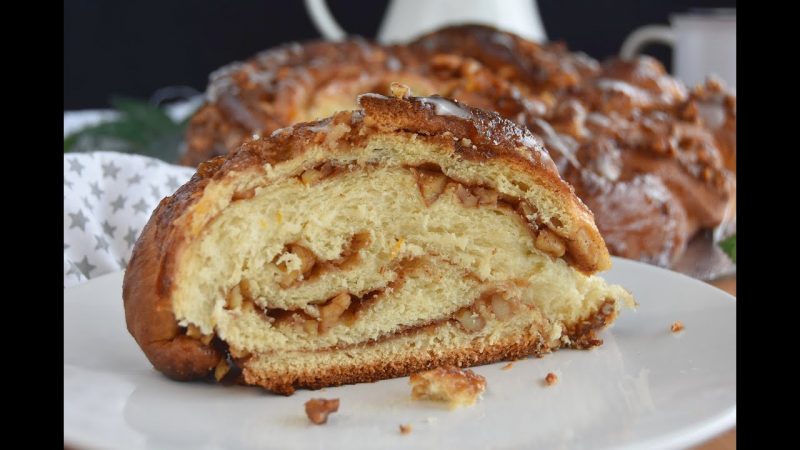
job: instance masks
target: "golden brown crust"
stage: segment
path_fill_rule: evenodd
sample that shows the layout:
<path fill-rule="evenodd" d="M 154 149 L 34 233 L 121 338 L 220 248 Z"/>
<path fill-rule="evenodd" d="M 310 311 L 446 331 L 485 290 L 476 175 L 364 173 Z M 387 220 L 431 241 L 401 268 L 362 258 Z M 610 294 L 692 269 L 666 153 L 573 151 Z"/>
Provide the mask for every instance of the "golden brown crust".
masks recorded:
<path fill-rule="evenodd" d="M 173 230 L 172 221 L 202 194 L 202 190 L 208 179 L 220 166 L 222 158 L 206 162 L 187 184 L 183 186 L 172 196 L 162 200 L 144 228 L 134 248 L 123 282 L 123 300 L 128 329 L 155 368 L 170 377 L 179 380 L 189 380 L 204 377 L 209 374 L 224 356 L 211 345 L 203 345 L 199 340 L 186 337 L 176 322 L 172 309 L 171 289 L 171 274 L 169 267 L 170 254 L 173 250 Z"/>

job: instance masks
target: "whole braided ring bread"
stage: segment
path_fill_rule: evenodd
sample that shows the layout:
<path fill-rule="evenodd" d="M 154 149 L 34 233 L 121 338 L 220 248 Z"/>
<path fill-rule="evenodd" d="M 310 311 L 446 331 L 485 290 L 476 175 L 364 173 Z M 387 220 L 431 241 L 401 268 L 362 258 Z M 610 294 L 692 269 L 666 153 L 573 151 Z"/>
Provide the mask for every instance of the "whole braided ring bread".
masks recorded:
<path fill-rule="evenodd" d="M 613 59 L 601 63 L 583 54 L 570 52 L 561 44 L 538 44 L 486 26 L 468 25 L 443 28 L 405 45 L 381 46 L 359 39 L 338 43 L 319 42 L 286 45 L 269 50 L 245 62 L 232 64 L 212 74 L 205 104 L 190 122 L 183 162 L 190 165 L 233 151 L 251 135 L 264 135 L 293 123 L 322 118 L 336 111 L 354 109 L 356 93 L 368 91 L 388 94 L 391 82 L 405 83 L 418 95 L 439 94 L 479 108 L 494 111 L 541 136 L 559 170 L 591 210 L 612 254 L 670 267 L 680 258 L 689 240 L 697 234 L 729 225 L 735 220 L 736 97 L 714 78 L 690 91 L 666 74 L 661 64 L 645 56 L 629 62 Z"/>
<path fill-rule="evenodd" d="M 622 307 L 634 305 L 629 293 L 594 274 L 610 267 L 610 257 L 590 212 L 560 175 L 541 143 L 529 131 L 496 115 L 440 97 L 410 97 L 407 90 L 395 85 L 393 98 L 371 93 L 360 96 L 360 110 L 340 112 L 324 120 L 298 124 L 247 142 L 229 157 L 218 157 L 200 165 L 195 176 L 172 196 L 162 200 L 138 240 L 124 279 L 123 294 L 128 328 L 156 369 L 177 380 L 208 379 L 262 386 L 277 393 L 401 376 L 443 365 L 465 366 L 541 354 L 563 347 L 588 348 L 601 344 L 596 333 L 611 324 Z"/>

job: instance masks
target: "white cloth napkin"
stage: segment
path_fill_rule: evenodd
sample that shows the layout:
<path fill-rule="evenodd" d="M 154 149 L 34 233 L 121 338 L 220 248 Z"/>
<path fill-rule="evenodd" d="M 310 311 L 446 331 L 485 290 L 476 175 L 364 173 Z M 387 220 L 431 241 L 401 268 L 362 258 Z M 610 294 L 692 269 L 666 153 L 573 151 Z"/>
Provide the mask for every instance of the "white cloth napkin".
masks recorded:
<path fill-rule="evenodd" d="M 168 164 L 157 159 L 136 155 L 99 151 L 101 152 L 64 154 L 64 288 L 72 286 L 98 276 L 126 268 L 133 246 L 151 214 L 162 198 L 172 194 L 193 175 L 194 169 Z"/>

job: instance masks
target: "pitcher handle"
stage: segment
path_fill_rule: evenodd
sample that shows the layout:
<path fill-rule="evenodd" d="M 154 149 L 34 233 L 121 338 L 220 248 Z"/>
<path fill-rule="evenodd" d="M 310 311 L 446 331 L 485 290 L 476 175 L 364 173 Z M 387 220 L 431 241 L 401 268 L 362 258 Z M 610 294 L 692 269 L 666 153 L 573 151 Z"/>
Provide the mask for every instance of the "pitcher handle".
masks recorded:
<path fill-rule="evenodd" d="M 659 25 L 647 25 L 637 29 L 628 36 L 621 47 L 620 54 L 621 58 L 627 60 L 631 59 L 637 55 L 643 47 L 652 42 L 665 44 L 670 46 L 674 45 L 675 37 L 673 30 L 669 26 Z"/>
<path fill-rule="evenodd" d="M 338 23 L 330 11 L 325 0 L 305 0 L 305 6 L 314 24 L 323 37 L 329 40 L 336 41 L 341 41 L 346 38 L 347 33 Z"/>

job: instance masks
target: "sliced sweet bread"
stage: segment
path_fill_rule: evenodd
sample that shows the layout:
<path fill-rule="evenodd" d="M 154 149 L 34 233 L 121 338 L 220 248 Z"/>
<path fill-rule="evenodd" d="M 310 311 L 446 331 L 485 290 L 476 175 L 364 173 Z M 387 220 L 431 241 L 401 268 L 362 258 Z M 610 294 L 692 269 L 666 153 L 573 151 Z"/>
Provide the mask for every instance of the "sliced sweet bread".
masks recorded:
<path fill-rule="evenodd" d="M 195 176 L 172 196 L 163 200 L 142 232 L 125 275 L 123 294 L 128 328 L 156 369 L 178 380 L 205 378 L 262 386 L 277 393 L 401 376 L 442 365 L 469 366 L 505 359 L 544 354 L 561 347 L 586 348 L 601 344 L 597 333 L 612 322 L 622 307 L 634 303 L 625 289 L 607 283 L 595 273 L 610 268 L 611 260 L 590 212 L 559 175 L 549 155 L 530 132 L 499 116 L 440 97 L 412 97 L 399 87 L 392 98 L 369 93 L 359 97 L 360 110 L 338 113 L 328 119 L 296 125 L 246 143 L 230 156 L 213 159 L 200 166 Z"/>

